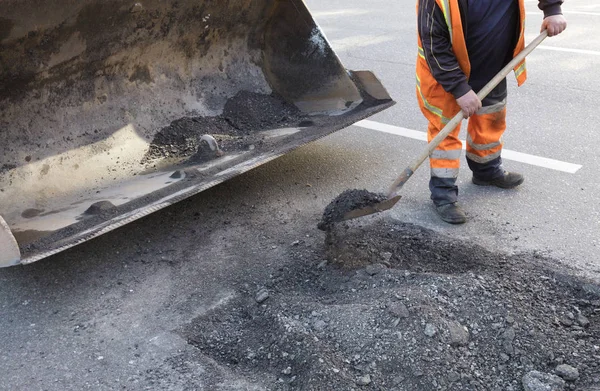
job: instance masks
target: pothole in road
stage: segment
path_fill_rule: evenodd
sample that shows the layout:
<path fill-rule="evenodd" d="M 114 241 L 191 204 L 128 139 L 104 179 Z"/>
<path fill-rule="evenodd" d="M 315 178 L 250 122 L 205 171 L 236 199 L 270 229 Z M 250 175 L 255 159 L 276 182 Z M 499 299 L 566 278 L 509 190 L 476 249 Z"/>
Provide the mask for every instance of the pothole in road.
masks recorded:
<path fill-rule="evenodd" d="M 275 390 L 343 390 L 358 389 L 381 390 L 521 390 L 522 375 L 532 370 L 550 373 L 561 363 L 578 368 L 579 378 L 566 384 L 566 389 L 591 390 L 600 385 L 600 290 L 598 286 L 548 269 L 544 260 L 530 254 L 511 256 L 490 252 L 471 243 L 454 240 L 415 226 L 386 223 L 375 226 L 343 228 L 330 234 L 324 247 L 317 249 L 300 244 L 289 248 L 290 262 L 283 268 L 273 272 L 270 280 L 263 282 L 270 296 L 265 300 L 264 290 L 258 304 L 256 290 L 244 288 L 237 299 L 194 320 L 182 333 L 189 343 L 214 360 L 253 381 Z M 330 261 L 326 266 L 323 261 L 326 256 Z"/>
<path fill-rule="evenodd" d="M 414 226 L 391 224 L 370 225 L 367 229 L 349 224 L 339 224 L 327 232 L 326 243 L 326 256 L 329 261 L 345 268 L 357 268 L 380 264 L 388 267 L 424 273 L 431 272 L 449 274 L 456 274 L 474 270 L 501 267 L 506 261 L 506 257 L 499 254 L 492 254 L 475 245 L 437 235 L 432 231 L 418 228 Z"/>

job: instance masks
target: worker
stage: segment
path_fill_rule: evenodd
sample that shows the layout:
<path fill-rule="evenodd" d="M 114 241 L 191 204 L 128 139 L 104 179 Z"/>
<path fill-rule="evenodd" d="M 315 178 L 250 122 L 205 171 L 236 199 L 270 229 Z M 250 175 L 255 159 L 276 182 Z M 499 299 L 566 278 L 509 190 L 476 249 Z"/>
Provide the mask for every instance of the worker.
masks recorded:
<path fill-rule="evenodd" d="M 468 121 L 466 156 L 474 184 L 509 189 L 519 186 L 525 180 L 521 174 L 505 171 L 501 161 L 502 137 L 506 127 L 506 110 L 507 84 L 505 78 L 482 102 L 476 95 L 486 84 L 524 48 L 525 10 L 525 0 L 417 0 L 418 29 L 417 96 L 421 110 L 429 122 L 428 127 L 429 142 L 437 135 L 447 122 L 461 110 Z M 460 125 L 430 154 L 431 179 L 429 187 L 436 212 L 444 222 L 459 224 L 466 222 L 466 214 L 458 202 L 458 189 L 456 182 L 459 172 L 462 143 L 458 138 Z M 567 24 L 561 10 L 562 0 L 539 0 L 538 6 L 544 14 L 541 30 L 547 30 L 550 37 L 560 34 Z M 524 83 L 527 76 L 524 61 L 514 68 L 519 87 Z"/>

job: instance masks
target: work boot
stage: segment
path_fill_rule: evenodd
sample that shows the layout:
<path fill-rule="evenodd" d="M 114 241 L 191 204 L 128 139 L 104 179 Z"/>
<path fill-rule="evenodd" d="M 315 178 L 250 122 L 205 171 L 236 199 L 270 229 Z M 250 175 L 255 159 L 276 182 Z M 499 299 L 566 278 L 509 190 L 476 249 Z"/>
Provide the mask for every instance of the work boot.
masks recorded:
<path fill-rule="evenodd" d="M 504 171 L 502 176 L 495 179 L 489 180 L 485 180 L 479 179 L 474 175 L 472 178 L 472 183 L 476 185 L 483 186 L 494 186 L 505 189 L 510 189 L 514 188 L 518 186 L 524 182 L 524 178 L 522 174 L 512 172 Z"/>
<path fill-rule="evenodd" d="M 462 224 L 466 222 L 466 215 L 464 211 L 457 202 L 447 204 L 439 205 L 434 205 L 437 213 L 443 221 L 452 224 Z"/>

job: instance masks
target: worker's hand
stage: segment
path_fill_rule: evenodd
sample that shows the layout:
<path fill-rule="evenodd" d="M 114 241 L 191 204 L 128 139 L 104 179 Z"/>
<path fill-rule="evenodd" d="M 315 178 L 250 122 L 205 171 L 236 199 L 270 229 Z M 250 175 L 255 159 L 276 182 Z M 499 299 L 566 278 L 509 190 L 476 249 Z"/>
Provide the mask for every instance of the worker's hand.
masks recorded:
<path fill-rule="evenodd" d="M 562 15 L 552 15 L 554 16 L 549 16 L 544 19 L 541 28 L 540 33 L 547 29 L 549 37 L 555 36 L 561 33 L 566 29 L 567 25 L 566 18 Z"/>
<path fill-rule="evenodd" d="M 458 104 L 461 108 L 463 113 L 464 118 L 468 118 L 476 113 L 482 107 L 482 103 L 473 90 L 471 90 L 466 94 L 456 100 Z"/>

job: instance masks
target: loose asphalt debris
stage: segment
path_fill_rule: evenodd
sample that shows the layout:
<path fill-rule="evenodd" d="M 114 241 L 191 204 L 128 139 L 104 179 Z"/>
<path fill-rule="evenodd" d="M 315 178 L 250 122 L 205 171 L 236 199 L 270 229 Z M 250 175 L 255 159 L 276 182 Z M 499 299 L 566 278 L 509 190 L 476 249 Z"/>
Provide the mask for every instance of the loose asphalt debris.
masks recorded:
<path fill-rule="evenodd" d="M 518 391 L 525 390 L 598 390 L 600 386 L 600 286 L 556 271 L 555 260 L 545 258 L 536 253 L 509 255 L 489 251 L 472 243 L 448 238 L 417 226 L 379 221 L 367 226 L 339 224 L 330 231 L 323 247 L 316 249 L 303 243 L 289 246 L 286 255 L 292 261 L 272 274 L 262 290 L 269 293 L 268 300 L 257 297 L 257 290 L 241 283 L 236 299 L 197 318 L 180 333 L 192 346 L 237 374 L 270 390 L 404 390 L 411 391 L 452 390 Z"/>
<path fill-rule="evenodd" d="M 291 126 L 300 126 L 306 116 L 292 104 L 275 94 L 268 95 L 245 91 L 242 91 L 226 102 L 222 115 L 210 117 L 186 117 L 176 120 L 156 134 L 145 157 L 143 162 L 150 162 L 157 159 L 170 158 L 188 158 L 193 157 L 195 162 L 209 160 L 214 154 L 200 140 L 201 136 L 208 134 L 215 137 L 223 151 L 233 151 L 251 147 L 245 138 L 258 131 Z"/>
<path fill-rule="evenodd" d="M 318 225 L 318 228 L 324 231 L 330 230 L 333 224 L 342 221 L 346 213 L 382 202 L 388 198 L 385 195 L 380 193 L 373 193 L 366 190 L 361 190 L 353 189 L 351 190 L 346 190 L 333 200 L 325 209 L 322 219 Z"/>

